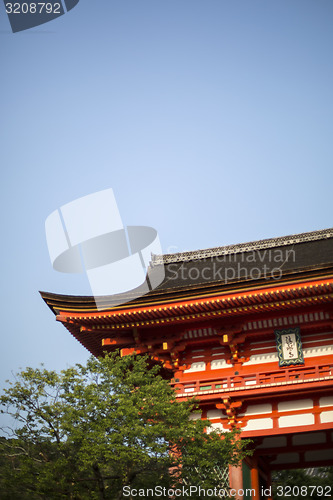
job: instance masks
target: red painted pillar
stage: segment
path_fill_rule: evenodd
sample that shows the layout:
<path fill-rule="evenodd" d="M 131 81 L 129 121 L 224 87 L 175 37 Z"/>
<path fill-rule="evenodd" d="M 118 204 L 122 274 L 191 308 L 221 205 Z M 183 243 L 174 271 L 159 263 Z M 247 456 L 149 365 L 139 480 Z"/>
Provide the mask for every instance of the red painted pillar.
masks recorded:
<path fill-rule="evenodd" d="M 235 495 L 235 500 L 243 500 L 243 481 L 242 464 L 239 464 L 241 465 L 237 467 L 233 466 L 229 466 L 229 470 L 230 484 L 231 490 L 232 495 Z"/>
<path fill-rule="evenodd" d="M 251 489 L 255 490 L 254 496 L 252 496 L 252 500 L 260 500 L 260 495 L 259 476 L 258 464 L 257 460 L 253 460 L 253 465 L 251 469 Z"/>

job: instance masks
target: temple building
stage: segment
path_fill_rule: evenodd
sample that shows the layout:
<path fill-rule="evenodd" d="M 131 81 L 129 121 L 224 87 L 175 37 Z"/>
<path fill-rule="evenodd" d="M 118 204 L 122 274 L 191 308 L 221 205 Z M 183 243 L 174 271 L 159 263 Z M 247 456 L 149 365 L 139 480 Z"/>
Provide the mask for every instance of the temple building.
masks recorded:
<path fill-rule="evenodd" d="M 105 310 L 97 310 L 93 297 L 68 296 L 42 292 L 42 296 L 57 318 L 83 346 L 95 356 L 119 348 L 122 355 L 133 353 L 149 353 L 154 361 L 162 365 L 164 374 L 174 386 L 179 400 L 194 396 L 200 400 L 201 417 L 209 419 L 214 427 L 224 432 L 235 427 L 241 429 L 241 438 L 252 438 L 255 449 L 254 454 L 245 460 L 241 467 L 230 467 L 228 480 L 238 500 L 248 497 L 242 490 L 255 489 L 255 500 L 270 498 L 271 470 L 314 467 L 333 465 L 333 229 L 324 230 L 198 251 L 152 256 L 151 270 L 164 266 L 165 278 L 159 287 L 132 301 L 130 293 L 126 294 L 123 304 L 112 306 L 112 299 L 105 297 Z M 192 418 L 201 418 L 199 413 Z"/>

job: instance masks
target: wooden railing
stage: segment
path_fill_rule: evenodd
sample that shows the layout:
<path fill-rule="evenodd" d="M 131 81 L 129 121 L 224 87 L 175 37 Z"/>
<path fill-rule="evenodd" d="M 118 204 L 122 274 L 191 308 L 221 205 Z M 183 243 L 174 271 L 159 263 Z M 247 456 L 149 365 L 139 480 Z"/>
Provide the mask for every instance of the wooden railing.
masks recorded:
<path fill-rule="evenodd" d="M 272 371 L 264 371 L 248 374 L 233 375 L 219 378 L 214 377 L 197 380 L 199 379 L 176 382 L 173 385 L 180 394 L 202 393 L 208 391 L 209 393 L 215 391 L 220 392 L 227 391 L 225 392 L 243 389 L 251 389 L 252 386 L 275 386 L 296 383 L 308 382 L 325 379 L 333 379 L 333 364 L 325 364 L 308 367 L 290 367 Z"/>

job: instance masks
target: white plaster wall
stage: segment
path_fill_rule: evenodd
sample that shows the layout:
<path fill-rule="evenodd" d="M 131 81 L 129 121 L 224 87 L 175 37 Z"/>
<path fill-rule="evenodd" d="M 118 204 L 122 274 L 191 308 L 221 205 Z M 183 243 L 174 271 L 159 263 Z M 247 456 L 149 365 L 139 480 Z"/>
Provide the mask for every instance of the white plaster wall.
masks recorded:
<path fill-rule="evenodd" d="M 333 411 L 325 411 L 321 413 L 320 418 L 321 423 L 328 423 L 333 422 Z"/>
<path fill-rule="evenodd" d="M 245 415 L 251 415 L 264 414 L 271 413 L 272 411 L 272 405 L 270 404 L 263 404 L 259 405 L 252 405 L 248 406 L 247 411 L 246 409 Z"/>
<path fill-rule="evenodd" d="M 320 407 L 333 406 L 333 396 L 328 396 L 330 397 L 323 397 L 319 399 L 319 403 Z"/>
<path fill-rule="evenodd" d="M 223 416 L 222 410 L 217 410 L 218 409 L 214 410 L 209 410 L 207 413 L 207 419 L 222 418 Z"/>
<path fill-rule="evenodd" d="M 211 369 L 218 369 L 223 368 L 228 366 L 228 365 L 225 359 L 216 359 L 211 362 Z"/>
<path fill-rule="evenodd" d="M 278 362 L 278 357 L 277 353 L 266 353 L 268 354 L 252 355 L 251 354 L 249 361 L 244 362 L 242 366 L 251 365 L 274 362 Z"/>
<path fill-rule="evenodd" d="M 186 370 L 184 370 L 184 373 L 189 373 L 194 372 L 205 371 L 206 367 L 206 363 L 202 361 L 198 362 L 196 362 L 192 363 L 190 368 Z"/>
<path fill-rule="evenodd" d="M 249 365 L 261 364 L 262 363 L 278 362 L 278 356 L 276 352 L 272 352 L 268 353 L 258 355 L 256 354 L 251 355 L 249 361 L 243 363 L 244 366 Z M 303 354 L 304 358 L 308 358 L 312 357 L 329 355 L 333 354 L 333 345 L 327 345 L 323 346 L 303 349 Z"/>
<path fill-rule="evenodd" d="M 282 402 L 278 404 L 278 412 L 287 411 L 300 410 L 309 409 L 313 408 L 313 400 L 311 399 L 302 399 L 300 400 L 292 401 L 288 401 Z"/>
<path fill-rule="evenodd" d="M 311 348 L 307 348 L 303 350 L 303 354 L 304 358 L 308 358 L 318 356 L 322 356 L 329 355 L 333 353 L 333 346 L 329 345 L 325 345 L 327 346 L 323 346 Z"/>
<path fill-rule="evenodd" d="M 222 423 L 212 423 L 211 428 L 212 429 L 208 429 L 208 433 L 209 432 L 212 430 L 217 430 L 223 432 L 229 432 L 229 430 L 223 428 L 223 427 Z"/>
<path fill-rule="evenodd" d="M 310 425 L 314 424 L 314 415 L 312 414 L 302 414 L 300 415 L 294 415 L 279 417 L 279 427 L 283 428 L 284 427 L 288 427 Z"/>
<path fill-rule="evenodd" d="M 192 420 L 199 420 L 201 417 L 201 411 L 200 413 L 194 412 L 196 413 L 191 413 L 189 417 L 191 421 Z"/>
<path fill-rule="evenodd" d="M 262 419 L 250 419 L 247 423 L 247 425 L 243 427 L 243 430 L 249 431 L 252 430 L 260 430 L 269 429 L 273 428 L 273 420 L 270 418 L 264 418 Z"/>

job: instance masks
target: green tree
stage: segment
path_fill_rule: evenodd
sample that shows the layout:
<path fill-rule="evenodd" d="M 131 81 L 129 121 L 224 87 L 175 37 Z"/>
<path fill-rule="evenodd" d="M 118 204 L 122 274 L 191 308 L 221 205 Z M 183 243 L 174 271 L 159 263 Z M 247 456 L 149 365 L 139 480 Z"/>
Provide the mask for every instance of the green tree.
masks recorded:
<path fill-rule="evenodd" d="M 22 499 L 123 499 L 123 488 L 132 489 L 161 487 L 174 488 L 189 485 L 210 488 L 218 487 L 216 476 L 216 467 L 222 468 L 232 464 L 236 465 L 245 455 L 247 442 L 240 440 L 236 432 L 221 434 L 211 429 L 210 421 L 190 420 L 190 414 L 197 409 L 196 401 L 177 402 L 174 390 L 158 373 L 159 366 L 149 366 L 147 357 L 126 356 L 122 358 L 116 353 L 99 359 L 91 358 L 85 366 L 78 365 L 58 373 L 44 369 L 29 368 L 19 373 L 1 397 L 2 412 L 14 417 L 15 426 L 1 443 L 0 497 L 5 500 Z"/>
<path fill-rule="evenodd" d="M 321 500 L 324 498 L 329 499 L 333 499 L 333 467 L 318 467 L 320 468 L 306 469 L 296 469 L 276 471 L 272 474 L 273 492 L 273 496 L 282 500 L 286 500 L 295 497 L 301 498 L 305 500 Z"/>

